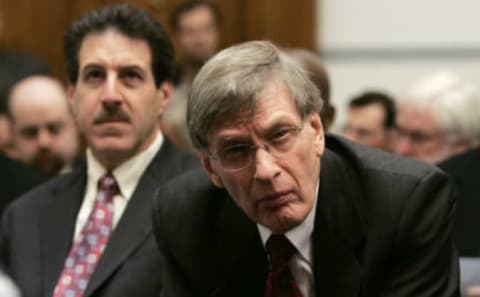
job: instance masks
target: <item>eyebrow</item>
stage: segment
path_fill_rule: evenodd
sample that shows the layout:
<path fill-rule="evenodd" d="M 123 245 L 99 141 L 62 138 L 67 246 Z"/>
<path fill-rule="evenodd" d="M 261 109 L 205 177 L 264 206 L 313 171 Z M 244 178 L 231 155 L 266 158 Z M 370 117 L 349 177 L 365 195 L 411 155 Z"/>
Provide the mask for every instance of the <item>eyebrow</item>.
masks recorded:
<path fill-rule="evenodd" d="M 272 122 L 267 128 L 260 131 L 259 135 L 263 138 L 267 137 L 272 134 L 276 130 L 281 127 L 290 126 L 299 126 L 284 117 L 280 117 Z M 217 142 L 218 146 L 224 146 L 227 144 L 238 142 L 243 142 L 245 143 L 250 141 L 251 143 L 252 138 L 250 134 L 238 134 L 234 135 L 227 135 L 219 136 Z"/>
<path fill-rule="evenodd" d="M 120 71 L 131 70 L 132 70 L 141 72 L 142 74 L 145 73 L 145 70 L 141 67 L 135 64 L 129 64 L 125 65 L 121 65 L 116 68 Z M 101 63 L 88 63 L 82 68 L 80 69 L 83 71 L 87 71 L 91 69 L 99 69 L 99 68 L 103 69 L 107 68 Z"/>
<path fill-rule="evenodd" d="M 132 70 L 137 71 L 143 74 L 144 72 L 145 74 L 145 70 L 141 67 L 137 65 L 128 65 L 124 66 L 120 66 L 118 69 L 121 71 Z"/>
<path fill-rule="evenodd" d="M 230 136 L 220 136 L 218 140 L 217 141 L 217 148 L 225 147 L 225 146 L 233 144 L 244 143 L 248 143 L 252 142 L 252 139 L 250 135 L 238 135 L 232 136 L 228 135 Z"/>

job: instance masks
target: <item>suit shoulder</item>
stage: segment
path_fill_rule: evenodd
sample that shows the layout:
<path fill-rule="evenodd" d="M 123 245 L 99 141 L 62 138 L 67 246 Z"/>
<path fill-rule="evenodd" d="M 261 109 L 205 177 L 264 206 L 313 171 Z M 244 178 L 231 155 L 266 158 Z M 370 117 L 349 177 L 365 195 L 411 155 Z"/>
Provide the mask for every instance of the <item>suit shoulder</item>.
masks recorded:
<path fill-rule="evenodd" d="M 35 210 L 43 203 L 46 198 L 51 197 L 56 190 L 64 187 L 68 187 L 71 182 L 77 178 L 80 173 L 78 172 L 71 172 L 54 177 L 37 186 L 31 190 L 17 198 L 11 203 L 6 208 L 11 211 L 14 210 L 24 211 L 30 209 Z"/>
<path fill-rule="evenodd" d="M 201 167 L 200 166 L 200 162 L 198 156 L 192 152 L 186 150 L 180 149 L 176 151 L 176 155 L 180 165 L 182 165 L 183 168 L 187 168 L 192 169 Z"/>
<path fill-rule="evenodd" d="M 202 168 L 197 168 L 186 172 L 176 177 L 165 183 L 157 189 L 155 196 L 155 200 L 163 205 L 163 211 L 170 208 L 174 209 L 178 211 L 185 209 L 192 209 L 208 204 L 209 200 L 212 200 L 221 190 L 215 187 L 211 182 L 209 178 Z"/>
<path fill-rule="evenodd" d="M 162 183 L 195 168 L 201 167 L 199 159 L 193 152 L 177 148 L 166 139 L 160 150 L 154 158 L 149 166 L 149 171 L 154 179 L 163 181 Z"/>
<path fill-rule="evenodd" d="M 161 185 L 157 190 L 154 196 L 153 209 L 156 226 L 161 226 L 162 233 L 171 234 L 178 234 L 177 225 L 170 222 L 184 222 L 180 225 L 187 226 L 195 226 L 195 229 L 201 229 L 202 225 L 208 224 L 225 200 L 227 194 L 225 190 L 217 188 L 210 182 L 209 178 L 202 168 L 198 168 L 184 173 Z M 189 224 L 184 224 L 186 219 Z"/>

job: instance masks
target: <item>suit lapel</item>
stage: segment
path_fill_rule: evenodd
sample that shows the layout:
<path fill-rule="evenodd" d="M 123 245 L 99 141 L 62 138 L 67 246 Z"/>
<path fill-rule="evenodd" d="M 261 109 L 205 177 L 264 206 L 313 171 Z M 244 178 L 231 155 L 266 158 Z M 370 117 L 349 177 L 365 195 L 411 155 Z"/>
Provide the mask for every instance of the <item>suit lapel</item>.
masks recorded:
<path fill-rule="evenodd" d="M 136 249 L 136 248 L 144 242 L 152 231 L 151 214 L 151 199 L 156 188 L 171 175 L 169 168 L 172 168 L 175 164 L 174 148 L 168 142 L 164 142 L 161 149 L 154 158 L 141 178 L 119 222 L 109 240 L 109 242 L 91 278 L 86 290 L 84 296 L 90 296 Z"/>
<path fill-rule="evenodd" d="M 221 275 L 224 278 L 220 285 L 213 296 L 263 296 L 265 283 L 268 270 L 268 264 L 267 259 L 256 224 L 249 220 L 246 216 L 235 204 L 225 191 L 225 201 L 219 223 L 220 227 L 216 251 L 219 258 Z"/>
<path fill-rule="evenodd" d="M 45 197 L 45 206 L 40 210 L 39 217 L 39 225 L 41 245 L 42 262 L 44 279 L 44 296 L 51 296 L 57 281 L 63 268 L 65 260 L 69 252 L 72 243 L 76 217 L 78 212 L 84 195 L 86 180 L 86 167 L 83 166 L 71 175 L 60 178 L 64 178 L 54 190 L 50 197 Z"/>
<path fill-rule="evenodd" d="M 313 238 L 315 284 L 316 296 L 324 296 L 349 297 L 358 296 L 360 289 L 362 274 L 361 266 L 358 260 L 359 256 L 357 253 L 363 239 L 363 234 L 364 223 L 359 215 L 355 200 L 361 199 L 361 189 L 357 183 L 357 179 L 350 175 L 352 169 L 345 165 L 343 160 L 327 150 L 322 159 L 321 178 Z"/>

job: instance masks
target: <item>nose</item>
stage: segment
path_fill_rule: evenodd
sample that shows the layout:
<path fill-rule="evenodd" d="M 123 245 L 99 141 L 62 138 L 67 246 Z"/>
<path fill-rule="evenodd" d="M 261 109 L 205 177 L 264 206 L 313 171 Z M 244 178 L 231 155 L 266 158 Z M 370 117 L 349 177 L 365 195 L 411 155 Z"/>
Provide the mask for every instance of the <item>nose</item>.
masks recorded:
<path fill-rule="evenodd" d="M 264 181 L 271 180 L 280 174 L 280 167 L 278 166 L 276 158 L 269 153 L 265 148 L 258 148 L 255 154 L 255 160 L 254 158 L 255 166 L 255 173 L 254 178 L 258 180 L 262 180 Z"/>
<path fill-rule="evenodd" d="M 121 93 L 119 89 L 119 82 L 117 77 L 113 75 L 108 75 L 103 89 L 101 94 L 101 98 L 103 106 L 108 110 L 119 108 L 117 107 L 120 106 L 122 101 L 122 97 Z"/>
<path fill-rule="evenodd" d="M 41 129 L 38 133 L 38 137 L 37 139 L 39 147 L 46 148 L 50 147 L 50 145 L 52 141 L 52 136 L 49 131 L 46 130 L 48 129 Z"/>
<path fill-rule="evenodd" d="M 405 156 L 412 156 L 412 145 L 411 141 L 408 137 L 404 137 L 398 136 L 397 137 L 394 141 L 395 151 L 396 153 Z"/>

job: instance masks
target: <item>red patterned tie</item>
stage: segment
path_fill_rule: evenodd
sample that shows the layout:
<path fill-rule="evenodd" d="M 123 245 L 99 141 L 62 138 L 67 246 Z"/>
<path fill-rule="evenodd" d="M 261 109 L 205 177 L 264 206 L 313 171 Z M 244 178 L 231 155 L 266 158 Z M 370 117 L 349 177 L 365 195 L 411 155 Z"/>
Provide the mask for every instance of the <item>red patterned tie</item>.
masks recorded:
<path fill-rule="evenodd" d="M 266 244 L 266 248 L 269 255 L 269 260 L 270 264 L 266 287 L 265 297 L 303 297 L 294 279 L 288 264 L 289 260 L 297 251 L 296 249 L 284 235 L 280 235 L 272 234 Z"/>
<path fill-rule="evenodd" d="M 53 297 L 79 297 L 83 296 L 84 291 L 100 257 L 107 243 L 112 230 L 113 208 L 113 196 L 119 192 L 118 186 L 113 175 L 108 174 L 98 180 L 98 191 L 93 208 L 85 225 L 81 231 L 79 238 L 73 245 L 65 262 L 63 271 L 55 288 Z"/>

